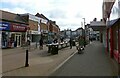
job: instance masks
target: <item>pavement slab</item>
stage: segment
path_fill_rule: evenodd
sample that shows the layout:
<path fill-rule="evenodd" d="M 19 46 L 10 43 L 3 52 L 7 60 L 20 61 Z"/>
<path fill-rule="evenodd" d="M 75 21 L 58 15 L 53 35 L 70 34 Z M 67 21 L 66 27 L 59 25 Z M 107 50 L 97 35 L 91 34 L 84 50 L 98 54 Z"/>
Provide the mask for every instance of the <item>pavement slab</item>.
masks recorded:
<path fill-rule="evenodd" d="M 117 76 L 118 73 L 115 72 L 117 72 L 117 68 L 115 71 L 116 66 L 115 68 L 114 66 L 109 57 L 109 56 L 106 55 L 105 50 L 105 49 L 101 43 L 96 41 L 93 41 L 91 44 L 87 45 L 85 49 L 83 54 L 77 54 L 77 53 L 70 59 L 57 70 L 53 73 L 52 72 L 51 76 Z"/>
<path fill-rule="evenodd" d="M 29 67 L 24 67 L 25 59 L 25 53 L 21 52 L 17 53 L 11 52 L 12 54 L 9 53 L 8 55 L 7 52 L 5 54 L 3 58 L 4 64 L 3 70 L 6 72 L 2 73 L 3 76 L 49 76 L 52 71 L 61 63 L 66 59 L 72 54 L 75 52 L 76 52 L 76 47 L 73 47 L 71 50 L 69 47 L 59 50 L 58 54 L 54 55 L 51 55 L 51 54 L 47 52 L 47 48 L 45 45 L 43 50 L 36 49 L 29 52 Z M 11 69 L 13 70 L 10 70 Z"/>

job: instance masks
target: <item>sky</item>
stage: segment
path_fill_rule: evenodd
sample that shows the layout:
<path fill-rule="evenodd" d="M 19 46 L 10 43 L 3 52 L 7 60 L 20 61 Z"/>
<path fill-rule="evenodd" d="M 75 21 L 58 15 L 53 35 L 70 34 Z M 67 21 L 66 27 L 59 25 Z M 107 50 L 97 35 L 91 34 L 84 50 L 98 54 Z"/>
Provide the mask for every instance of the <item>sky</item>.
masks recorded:
<path fill-rule="evenodd" d="M 10 12 L 15 13 L 21 14 L 28 13 L 35 15 L 37 13 L 44 14 L 47 18 L 51 20 L 56 21 L 56 23 L 60 28 L 60 30 L 69 29 L 75 30 L 80 27 L 83 27 L 84 24 L 83 23 L 84 22 L 83 18 L 85 18 L 85 22 L 86 22 L 85 24 L 89 24 L 91 20 L 92 21 L 95 18 L 97 18 L 98 22 L 102 17 L 102 4 L 103 0 L 0 0 L 0 6 L 1 4 L 0 9 L 2 10 Z"/>

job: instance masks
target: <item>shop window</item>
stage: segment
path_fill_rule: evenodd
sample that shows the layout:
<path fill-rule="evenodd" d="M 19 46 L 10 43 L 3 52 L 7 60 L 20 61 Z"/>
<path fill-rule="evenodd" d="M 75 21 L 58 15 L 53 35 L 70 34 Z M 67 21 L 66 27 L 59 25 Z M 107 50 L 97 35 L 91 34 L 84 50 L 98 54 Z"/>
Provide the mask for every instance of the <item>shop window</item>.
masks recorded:
<path fill-rule="evenodd" d="M 5 47 L 7 47 L 7 36 L 6 32 L 2 32 L 2 48 Z"/>

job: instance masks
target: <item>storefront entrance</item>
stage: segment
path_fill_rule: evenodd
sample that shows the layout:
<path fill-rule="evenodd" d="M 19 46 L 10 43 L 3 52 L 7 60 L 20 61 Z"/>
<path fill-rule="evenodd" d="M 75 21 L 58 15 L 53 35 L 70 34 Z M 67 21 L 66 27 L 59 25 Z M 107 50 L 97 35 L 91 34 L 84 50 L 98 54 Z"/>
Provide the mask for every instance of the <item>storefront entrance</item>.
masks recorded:
<path fill-rule="evenodd" d="M 19 34 L 15 35 L 15 37 L 16 47 L 20 47 L 21 45 L 21 35 L 20 34 L 18 35 Z"/>

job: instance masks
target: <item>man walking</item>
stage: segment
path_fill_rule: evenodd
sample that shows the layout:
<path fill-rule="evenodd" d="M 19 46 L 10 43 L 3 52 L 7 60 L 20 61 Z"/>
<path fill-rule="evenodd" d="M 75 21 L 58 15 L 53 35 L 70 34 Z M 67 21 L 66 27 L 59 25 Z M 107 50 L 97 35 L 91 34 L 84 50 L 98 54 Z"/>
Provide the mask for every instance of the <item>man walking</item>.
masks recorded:
<path fill-rule="evenodd" d="M 72 49 L 72 39 L 71 37 L 69 41 L 70 45 L 70 49 Z"/>
<path fill-rule="evenodd" d="M 42 37 L 39 41 L 39 48 L 40 50 L 43 49 L 43 41 Z"/>

